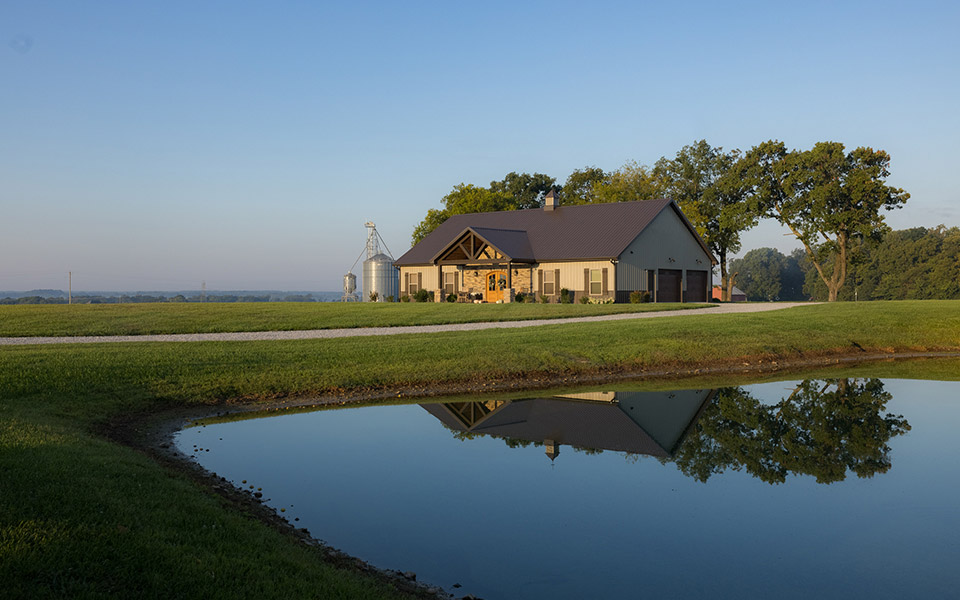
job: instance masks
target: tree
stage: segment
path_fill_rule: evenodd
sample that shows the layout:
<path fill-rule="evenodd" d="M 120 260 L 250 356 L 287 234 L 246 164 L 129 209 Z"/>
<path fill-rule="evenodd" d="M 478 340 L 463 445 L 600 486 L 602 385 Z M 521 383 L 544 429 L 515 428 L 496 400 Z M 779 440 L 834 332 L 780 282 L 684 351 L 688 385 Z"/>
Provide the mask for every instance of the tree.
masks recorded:
<path fill-rule="evenodd" d="M 880 241 L 868 240 L 852 258 L 848 271 L 849 284 L 839 291 L 838 300 L 960 299 L 960 228 L 940 226 L 932 228 L 919 227 L 888 232 Z M 802 264 L 806 279 L 805 289 L 810 297 L 826 300 L 829 291 L 811 262 L 804 260 Z"/>
<path fill-rule="evenodd" d="M 845 154 L 843 144 L 836 142 L 819 142 L 811 150 L 788 152 L 782 142 L 768 141 L 750 150 L 738 165 L 755 214 L 773 218 L 788 228 L 803 245 L 812 264 L 828 290 L 828 301 L 835 301 L 846 280 L 850 256 L 858 251 L 865 240 L 879 238 L 887 231 L 880 209 L 890 210 L 902 206 L 910 196 L 901 189 L 888 186 L 884 182 L 889 173 L 889 156 L 885 151 L 862 147 Z"/>
<path fill-rule="evenodd" d="M 607 174 L 601 179 L 593 184 L 593 202 L 624 202 L 653 199 L 663 197 L 664 192 L 662 183 L 651 169 L 634 161 L 629 161 L 616 171 Z"/>
<path fill-rule="evenodd" d="M 412 243 L 415 245 L 445 221 L 452 215 L 483 212 L 490 212 L 516 209 L 516 205 L 512 198 L 504 192 L 462 183 L 453 188 L 442 200 L 445 208 L 441 210 L 433 209 L 428 210 L 427 216 L 416 227 L 412 235 Z"/>
<path fill-rule="evenodd" d="M 739 286 L 744 292 L 749 300 L 755 300 L 772 301 L 780 299 L 782 290 L 782 274 L 786 267 L 786 257 L 776 249 L 770 248 L 759 248 L 747 252 L 742 258 L 731 261 L 730 269 L 739 273 Z"/>
<path fill-rule="evenodd" d="M 886 472 L 891 466 L 889 440 L 910 430 L 910 425 L 901 415 L 883 414 L 891 397 L 879 379 L 826 379 L 802 381 L 787 397 L 776 403 L 762 403 L 742 387 L 720 388 L 679 447 L 673 459 L 682 473 L 703 481 L 728 469 L 743 470 L 768 483 L 783 483 L 789 474 L 806 474 L 816 477 L 819 484 L 845 480 L 848 470 L 863 478 Z"/>
<path fill-rule="evenodd" d="M 586 167 L 582 169 L 578 169 L 572 172 L 562 187 L 558 195 L 561 205 L 577 205 L 594 203 L 598 200 L 597 188 L 602 185 L 608 180 L 608 176 L 602 169 L 595 167 Z"/>
<path fill-rule="evenodd" d="M 536 208 L 542 205 L 543 197 L 554 185 L 555 179 L 540 173 L 533 174 L 510 172 L 502 181 L 492 181 L 489 188 L 462 183 L 455 186 L 452 191 L 442 198 L 443 209 L 429 209 L 426 216 L 415 228 L 412 234 L 412 244 L 416 244 L 438 227 L 452 215 L 474 213 Z"/>
<path fill-rule="evenodd" d="M 505 176 L 503 180 L 491 182 L 489 189 L 493 192 L 504 194 L 512 199 L 512 205 L 517 209 L 530 209 L 542 207 L 544 197 L 555 185 L 555 178 L 539 173 L 532 174 L 511 172 Z"/>
<path fill-rule="evenodd" d="M 720 147 L 713 148 L 703 139 L 680 150 L 673 159 L 660 158 L 654 169 L 653 177 L 664 192 L 675 200 L 713 253 L 717 256 L 721 274 L 722 300 L 730 300 L 735 277 L 729 276 L 727 267 L 728 255 L 740 250 L 740 233 L 756 225 L 758 218 L 754 212 L 749 211 L 744 201 L 747 190 L 737 175 L 730 171 L 740 158 L 739 149 L 724 153 Z"/>

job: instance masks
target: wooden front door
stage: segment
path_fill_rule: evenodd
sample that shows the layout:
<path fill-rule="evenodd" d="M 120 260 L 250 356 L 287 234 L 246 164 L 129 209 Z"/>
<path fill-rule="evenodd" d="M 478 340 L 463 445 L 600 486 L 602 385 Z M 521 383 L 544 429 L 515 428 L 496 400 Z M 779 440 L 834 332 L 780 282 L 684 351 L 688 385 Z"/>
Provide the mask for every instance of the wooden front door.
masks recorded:
<path fill-rule="evenodd" d="M 505 271 L 496 271 L 488 274 L 487 277 L 486 291 L 484 297 L 487 302 L 493 302 L 502 301 L 504 296 L 504 291 L 507 286 L 507 277 Z"/>

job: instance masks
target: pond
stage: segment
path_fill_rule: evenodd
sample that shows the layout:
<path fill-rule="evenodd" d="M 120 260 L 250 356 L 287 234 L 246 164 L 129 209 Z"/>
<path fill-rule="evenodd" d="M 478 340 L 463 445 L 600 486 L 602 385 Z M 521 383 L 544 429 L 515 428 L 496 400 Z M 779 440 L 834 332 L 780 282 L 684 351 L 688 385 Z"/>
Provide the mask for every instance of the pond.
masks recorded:
<path fill-rule="evenodd" d="M 261 492 L 266 503 L 329 544 L 382 568 L 408 571 L 459 596 L 469 593 L 484 599 L 674 598 L 950 597 L 960 585 L 960 513 L 957 496 L 960 479 L 960 383 L 870 378 L 829 378 L 686 390 L 646 391 L 606 389 L 540 394 L 531 399 L 459 398 L 452 401 L 336 409 L 187 427 L 177 435 L 178 448 L 239 487 Z"/>

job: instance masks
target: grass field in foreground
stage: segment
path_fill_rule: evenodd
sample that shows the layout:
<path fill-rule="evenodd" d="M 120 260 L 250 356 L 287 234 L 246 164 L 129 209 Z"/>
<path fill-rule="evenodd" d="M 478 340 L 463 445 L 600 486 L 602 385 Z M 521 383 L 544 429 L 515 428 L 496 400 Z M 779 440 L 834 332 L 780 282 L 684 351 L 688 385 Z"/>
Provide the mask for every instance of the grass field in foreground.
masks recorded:
<path fill-rule="evenodd" d="M 362 303 L 326 302 L 322 303 L 273 302 L 267 303 L 171 303 L 82 305 L 0 305 L 0 337 L 106 335 L 135 335 L 173 333 L 197 333 L 298 330 L 417 325 L 577 317 L 635 312 L 690 309 L 717 305 L 693 304 L 606 304 L 602 305 L 554 304 Z"/>
<path fill-rule="evenodd" d="M 873 350 L 960 350 L 960 301 L 928 301 L 819 305 L 767 313 L 694 316 L 622 322 L 554 325 L 527 329 L 285 342 L 153 343 L 0 347 L 0 590 L 11 597 L 125 597 L 135 593 L 148 597 L 369 598 L 392 597 L 380 583 L 324 566 L 315 550 L 300 546 L 265 525 L 226 509 L 217 497 L 135 451 L 110 442 L 93 433 L 99 425 L 122 414 L 150 412 L 169 407 L 216 403 L 237 397 L 250 399 L 356 390 L 363 387 L 477 381 L 490 377 L 520 377 L 533 372 L 573 375 L 598 369 L 689 365 L 745 357 L 783 360 L 818 352 Z M 932 377 L 946 378 L 960 370 L 958 360 L 931 368 Z"/>

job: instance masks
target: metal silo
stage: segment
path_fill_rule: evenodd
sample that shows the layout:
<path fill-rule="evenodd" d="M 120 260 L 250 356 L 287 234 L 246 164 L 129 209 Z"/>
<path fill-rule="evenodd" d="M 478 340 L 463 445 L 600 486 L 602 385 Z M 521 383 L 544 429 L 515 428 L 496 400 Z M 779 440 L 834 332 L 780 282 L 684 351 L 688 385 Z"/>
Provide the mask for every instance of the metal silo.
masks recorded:
<path fill-rule="evenodd" d="M 349 271 L 344 277 L 343 295 L 341 300 L 345 302 L 352 301 L 359 301 L 359 296 L 355 293 L 356 289 L 356 275 Z"/>
<path fill-rule="evenodd" d="M 385 254 L 381 253 L 373 256 L 363 262 L 363 301 L 370 301 L 370 294 L 375 291 L 378 295 L 378 301 L 385 301 L 389 295 L 395 300 L 399 297 L 399 275 L 393 265 L 394 259 Z"/>
<path fill-rule="evenodd" d="M 368 222 L 364 225 L 368 228 L 366 251 L 367 259 L 363 262 L 362 277 L 362 301 L 370 301 L 370 294 L 376 291 L 379 301 L 384 302 L 390 295 L 395 302 L 399 296 L 399 274 L 393 265 L 394 259 L 389 254 L 389 250 L 385 253 L 381 253 L 380 248 L 381 239 L 373 222 Z"/>

